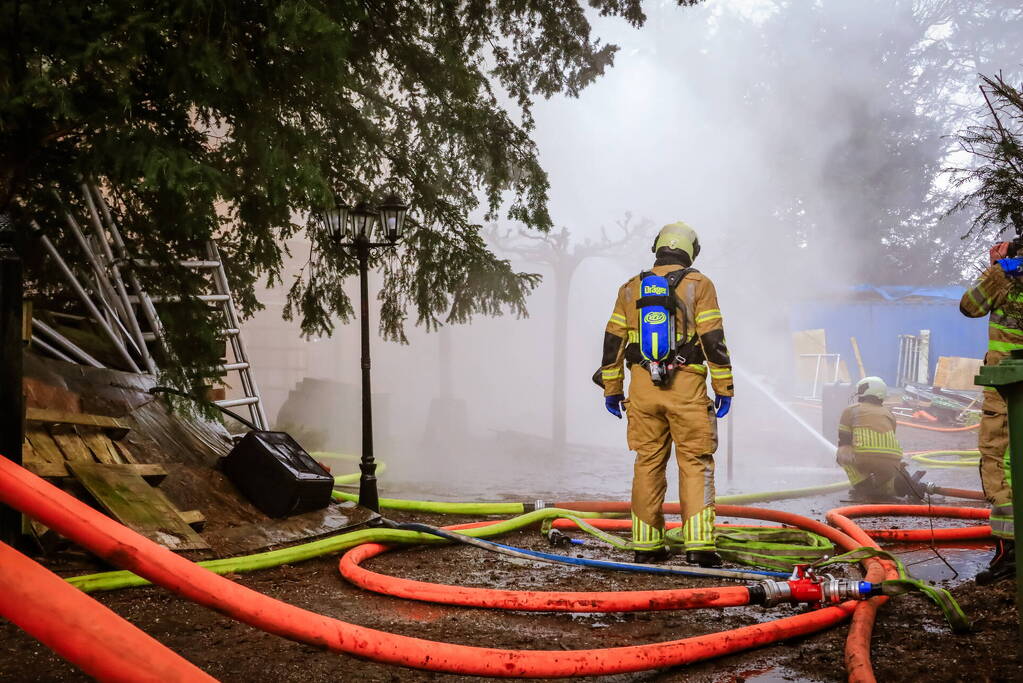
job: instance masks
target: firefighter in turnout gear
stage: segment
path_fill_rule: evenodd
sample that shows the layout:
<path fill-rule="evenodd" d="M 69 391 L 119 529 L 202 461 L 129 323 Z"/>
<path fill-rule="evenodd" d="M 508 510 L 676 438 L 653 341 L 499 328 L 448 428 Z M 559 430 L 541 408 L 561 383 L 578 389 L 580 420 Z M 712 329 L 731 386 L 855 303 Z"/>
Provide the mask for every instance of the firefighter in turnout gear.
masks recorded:
<path fill-rule="evenodd" d="M 1009 440 L 1006 401 L 996 389 L 988 387 L 984 391 L 978 442 L 980 454 L 980 476 L 985 497 L 991 506 L 990 526 L 997 541 L 996 553 L 989 567 L 977 575 L 976 582 L 983 585 L 1015 575 L 1013 512 L 1011 483 L 1008 477 Z M 1015 257 L 1015 244 L 1001 243 L 991 249 L 991 266 L 984 271 L 979 280 L 966 291 L 960 302 L 960 310 L 964 315 L 973 318 L 989 315 L 989 344 L 984 359 L 984 365 L 996 365 L 1013 350 L 1023 349 L 1023 280 L 1023 259 Z"/>
<path fill-rule="evenodd" d="M 652 247 L 656 257 L 652 270 L 637 275 L 621 286 L 605 332 L 600 377 L 608 411 L 620 418 L 622 410 L 626 410 L 628 447 L 636 453 L 631 498 L 633 544 L 637 563 L 663 560 L 669 555 L 664 541 L 665 524 L 662 507 L 666 492 L 666 468 L 674 442 L 678 468 L 686 561 L 703 566 L 717 566 L 722 563 L 715 549 L 714 528 L 715 516 L 714 455 L 717 445 L 717 419 L 727 414 L 733 393 L 732 371 L 714 285 L 709 278 L 690 267 L 700 248 L 695 231 L 682 221 L 663 226 Z M 713 403 L 708 396 L 706 384 L 709 375 L 715 396 Z M 624 394 L 624 377 L 627 369 L 629 376 L 628 400 Z"/>
<path fill-rule="evenodd" d="M 909 475 L 905 472 L 902 460 L 903 452 L 895 433 L 896 421 L 893 415 L 882 403 L 887 396 L 887 386 L 880 377 L 866 377 L 856 384 L 857 402 L 845 408 L 839 420 L 837 461 L 845 470 L 853 487 L 853 496 L 867 499 L 888 498 L 909 494 L 915 486 L 906 486 Z M 914 477 L 918 481 L 923 472 Z"/>

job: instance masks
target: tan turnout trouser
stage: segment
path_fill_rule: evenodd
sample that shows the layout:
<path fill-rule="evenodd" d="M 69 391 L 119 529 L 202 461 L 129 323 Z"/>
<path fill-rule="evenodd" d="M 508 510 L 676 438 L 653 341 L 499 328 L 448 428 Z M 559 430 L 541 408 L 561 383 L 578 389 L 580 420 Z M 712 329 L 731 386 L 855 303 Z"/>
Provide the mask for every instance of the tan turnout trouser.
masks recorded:
<path fill-rule="evenodd" d="M 901 458 L 884 455 L 859 454 L 854 456 L 852 463 L 842 465 L 852 485 L 867 495 L 890 496 L 895 496 L 895 482 L 901 466 Z"/>
<path fill-rule="evenodd" d="M 1012 490 L 1006 477 L 1006 454 L 1009 443 L 1007 408 L 1004 398 L 997 391 L 985 390 L 978 439 L 978 448 L 980 452 L 980 477 L 985 497 L 992 507 L 991 518 L 992 533 L 998 538 L 1014 539 L 1012 500 Z"/>
<path fill-rule="evenodd" d="M 684 526 L 683 533 L 686 551 L 714 549 L 714 453 L 717 446 L 717 430 L 713 404 L 707 394 L 705 375 L 685 370 L 677 372 L 666 390 L 652 384 L 648 370 L 639 365 L 633 365 L 627 403 L 628 447 L 636 453 L 631 500 L 633 527 L 633 543 L 640 549 L 654 550 L 663 547 L 664 518 L 662 509 L 667 487 L 665 471 L 673 442 L 679 471 L 679 495 Z"/>

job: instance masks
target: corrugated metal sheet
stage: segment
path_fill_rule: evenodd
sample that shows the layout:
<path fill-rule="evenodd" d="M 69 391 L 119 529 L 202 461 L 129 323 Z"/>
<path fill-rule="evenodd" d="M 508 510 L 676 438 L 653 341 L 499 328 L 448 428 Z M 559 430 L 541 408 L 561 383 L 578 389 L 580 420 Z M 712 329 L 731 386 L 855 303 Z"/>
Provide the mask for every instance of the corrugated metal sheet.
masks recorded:
<path fill-rule="evenodd" d="M 856 336 L 867 373 L 881 376 L 892 385 L 895 381 L 900 334 L 917 334 L 925 328 L 931 331 L 928 377 L 932 379 L 938 356 L 982 358 L 987 346 L 987 318 L 969 319 L 959 312 L 958 299 L 938 298 L 921 299 L 914 297 L 914 301 L 881 301 L 846 303 L 808 302 L 793 307 L 790 317 L 792 331 L 825 328 L 828 352 L 841 354 L 853 376 L 858 376 L 850 338 Z"/>

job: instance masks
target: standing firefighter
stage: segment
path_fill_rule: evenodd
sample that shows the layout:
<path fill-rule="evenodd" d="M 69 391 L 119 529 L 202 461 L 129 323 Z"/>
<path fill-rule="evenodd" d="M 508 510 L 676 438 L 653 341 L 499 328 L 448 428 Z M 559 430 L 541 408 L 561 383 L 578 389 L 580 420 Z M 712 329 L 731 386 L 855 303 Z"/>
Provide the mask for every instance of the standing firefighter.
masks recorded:
<path fill-rule="evenodd" d="M 607 411 L 620 418 L 623 407 L 628 415 L 628 447 L 636 452 L 631 499 L 633 545 L 637 562 L 661 561 L 667 557 L 662 508 L 667 486 L 665 472 L 673 441 L 678 465 L 684 541 L 687 562 L 714 567 L 722 563 L 715 549 L 714 458 L 717 442 L 716 418 L 728 413 L 733 392 L 733 380 L 716 293 L 711 280 L 690 267 L 701 249 L 694 229 L 679 221 L 662 227 L 652 249 L 657 256 L 652 269 L 641 273 L 621 286 L 605 333 L 601 373 Z M 623 365 L 630 369 L 629 398 L 625 401 Z M 706 378 L 709 373 L 716 398 L 713 404 L 707 395 Z"/>
<path fill-rule="evenodd" d="M 887 498 L 911 494 L 923 472 L 919 472 L 911 479 L 904 469 L 902 459 L 903 453 L 895 432 L 897 422 L 892 414 L 882 403 L 887 396 L 887 386 L 881 378 L 876 376 L 863 378 L 856 385 L 857 402 L 845 408 L 839 420 L 837 461 L 847 472 L 855 496 L 866 499 Z"/>
<path fill-rule="evenodd" d="M 991 507 L 990 522 L 993 534 L 998 540 L 996 553 L 989 567 L 976 576 L 977 584 L 987 584 L 1015 575 L 1013 514 L 1011 482 L 1007 478 L 1009 467 L 1007 408 L 1004 398 L 994 388 L 985 388 L 979 434 L 980 476 L 985 496 Z M 1009 256 L 1010 249 L 1015 256 L 1015 244 L 1002 243 L 991 248 L 991 266 L 985 270 L 978 281 L 965 292 L 960 303 L 960 312 L 969 317 L 989 316 L 989 344 L 984 359 L 984 365 L 996 365 L 1014 349 L 1023 349 L 1023 288 L 1019 279 L 1023 273 L 1023 259 Z"/>

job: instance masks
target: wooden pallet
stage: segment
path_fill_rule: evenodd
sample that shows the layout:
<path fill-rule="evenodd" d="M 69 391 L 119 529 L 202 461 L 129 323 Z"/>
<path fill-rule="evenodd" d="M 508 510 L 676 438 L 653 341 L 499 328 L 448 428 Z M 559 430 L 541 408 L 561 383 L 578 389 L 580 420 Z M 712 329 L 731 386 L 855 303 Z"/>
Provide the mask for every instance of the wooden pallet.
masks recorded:
<path fill-rule="evenodd" d="M 173 550 L 192 550 L 209 549 L 208 545 L 182 517 L 182 513 L 167 499 L 163 492 L 146 481 L 134 465 L 112 464 L 81 461 L 67 463 L 68 468 L 74 476 L 111 516 L 150 539 Z M 196 513 L 186 513 L 193 517 Z"/>
<path fill-rule="evenodd" d="M 208 549 L 208 544 L 195 532 L 202 529 L 205 519 L 200 511 L 179 511 L 157 487 L 167 475 L 166 469 L 160 464 L 140 464 L 126 444 L 120 440 L 130 431 L 128 425 L 116 418 L 62 411 L 30 408 L 27 412 L 26 437 L 23 446 L 23 465 L 38 476 L 50 478 L 75 478 L 112 517 L 149 538 L 173 550 Z M 38 539 L 49 532 L 45 527 L 33 530 Z"/>

